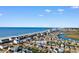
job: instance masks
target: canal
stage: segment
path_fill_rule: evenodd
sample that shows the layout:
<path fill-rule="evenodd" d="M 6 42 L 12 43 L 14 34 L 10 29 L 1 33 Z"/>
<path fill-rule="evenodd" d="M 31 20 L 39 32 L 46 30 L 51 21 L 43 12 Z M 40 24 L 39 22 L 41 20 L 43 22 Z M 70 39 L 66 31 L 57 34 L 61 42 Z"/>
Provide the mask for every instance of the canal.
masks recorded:
<path fill-rule="evenodd" d="M 68 34 L 63 34 L 65 33 L 61 34 L 58 34 L 58 38 L 62 40 L 67 40 L 78 41 L 79 43 L 79 40 L 78 40 L 71 38 L 67 38 L 66 35 Z"/>

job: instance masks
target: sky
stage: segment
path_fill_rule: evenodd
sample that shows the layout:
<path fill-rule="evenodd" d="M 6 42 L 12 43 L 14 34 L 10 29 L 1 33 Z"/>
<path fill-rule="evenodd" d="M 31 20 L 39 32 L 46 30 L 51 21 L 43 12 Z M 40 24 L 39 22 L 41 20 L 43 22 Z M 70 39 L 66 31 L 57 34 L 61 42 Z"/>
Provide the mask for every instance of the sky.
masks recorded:
<path fill-rule="evenodd" d="M 0 27 L 79 27 L 79 6 L 0 6 Z"/>

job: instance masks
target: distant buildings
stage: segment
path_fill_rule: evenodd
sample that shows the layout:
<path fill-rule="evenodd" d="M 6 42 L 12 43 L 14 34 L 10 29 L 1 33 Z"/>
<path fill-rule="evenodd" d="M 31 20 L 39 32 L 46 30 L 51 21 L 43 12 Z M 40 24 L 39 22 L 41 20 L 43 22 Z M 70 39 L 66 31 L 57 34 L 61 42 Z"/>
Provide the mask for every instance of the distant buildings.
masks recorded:
<path fill-rule="evenodd" d="M 79 29 L 75 28 L 61 28 L 60 31 L 77 31 Z"/>

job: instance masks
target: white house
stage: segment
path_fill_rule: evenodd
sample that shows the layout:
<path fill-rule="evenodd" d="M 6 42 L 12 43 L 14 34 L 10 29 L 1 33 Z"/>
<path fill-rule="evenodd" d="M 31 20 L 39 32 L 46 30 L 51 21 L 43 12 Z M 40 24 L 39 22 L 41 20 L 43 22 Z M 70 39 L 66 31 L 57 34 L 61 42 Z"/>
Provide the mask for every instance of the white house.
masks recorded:
<path fill-rule="evenodd" d="M 0 49 L 8 48 L 8 46 L 4 46 L 0 45 Z"/>
<path fill-rule="evenodd" d="M 19 41 L 21 40 L 17 39 L 12 42 L 15 44 L 17 44 L 21 42 Z"/>

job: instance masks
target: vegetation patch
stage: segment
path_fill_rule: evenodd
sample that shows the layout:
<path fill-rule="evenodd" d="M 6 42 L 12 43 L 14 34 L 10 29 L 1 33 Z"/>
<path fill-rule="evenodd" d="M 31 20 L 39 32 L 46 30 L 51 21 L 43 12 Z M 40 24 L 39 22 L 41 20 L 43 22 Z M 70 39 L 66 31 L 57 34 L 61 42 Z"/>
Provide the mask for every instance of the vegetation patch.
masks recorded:
<path fill-rule="evenodd" d="M 65 37 L 74 39 L 79 40 L 79 31 L 77 32 L 72 32 L 74 33 L 70 32 L 67 32 Z"/>

